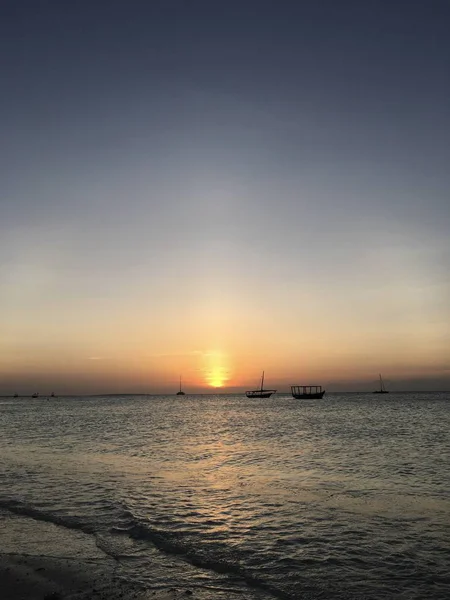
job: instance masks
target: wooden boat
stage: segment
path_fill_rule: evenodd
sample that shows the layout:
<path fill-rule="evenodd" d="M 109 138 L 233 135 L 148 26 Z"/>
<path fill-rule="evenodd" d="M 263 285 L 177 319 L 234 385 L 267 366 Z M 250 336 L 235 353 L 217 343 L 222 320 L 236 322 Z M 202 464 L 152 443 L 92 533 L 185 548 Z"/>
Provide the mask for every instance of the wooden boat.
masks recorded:
<path fill-rule="evenodd" d="M 180 384 L 179 391 L 175 394 L 178 395 L 185 395 L 185 393 L 186 392 L 182 391 L 181 380 L 181 375 L 180 378 Z"/>
<path fill-rule="evenodd" d="M 380 384 L 380 389 L 378 390 L 373 391 L 374 394 L 385 394 L 390 392 L 385 388 L 381 375 L 382 374 L 379 374 Z"/>
<path fill-rule="evenodd" d="M 249 398 L 268 398 L 277 391 L 275 390 L 265 390 L 263 386 L 264 384 L 264 372 L 263 370 L 261 381 L 261 385 L 259 389 L 246 391 L 246 396 Z"/>
<path fill-rule="evenodd" d="M 301 386 L 295 385 L 297 386 L 291 386 L 291 392 L 293 397 L 297 399 L 320 399 L 325 395 L 325 390 L 322 390 L 322 386 Z"/>

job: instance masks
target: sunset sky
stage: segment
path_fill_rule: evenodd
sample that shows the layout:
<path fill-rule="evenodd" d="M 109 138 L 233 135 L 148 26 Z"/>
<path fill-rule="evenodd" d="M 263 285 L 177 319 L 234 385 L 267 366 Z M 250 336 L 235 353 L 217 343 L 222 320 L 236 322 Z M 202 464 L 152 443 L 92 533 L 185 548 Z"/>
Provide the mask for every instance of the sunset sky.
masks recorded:
<path fill-rule="evenodd" d="M 372 390 L 380 371 L 391 389 L 450 389 L 450 3 L 446 0 L 291 0 L 27 1 L 1 2 L 0 47 L 2 59 L 2 92 L 0 96 L 0 394 L 27 393 L 176 392 L 180 373 L 187 391 L 234 391 L 256 386 L 264 368 L 268 386 L 287 391 L 291 384 L 321 384 L 332 390 Z"/>

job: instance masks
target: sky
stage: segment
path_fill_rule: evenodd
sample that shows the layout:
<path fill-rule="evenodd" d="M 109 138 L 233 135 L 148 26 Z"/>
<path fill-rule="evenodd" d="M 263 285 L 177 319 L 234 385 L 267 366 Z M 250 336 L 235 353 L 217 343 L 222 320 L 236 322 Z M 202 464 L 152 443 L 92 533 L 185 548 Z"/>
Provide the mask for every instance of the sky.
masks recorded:
<path fill-rule="evenodd" d="M 186 392 L 237 391 L 257 386 L 264 368 L 267 386 L 287 391 L 291 384 L 320 384 L 330 390 L 372 390 L 381 372 L 390 389 L 450 389 L 450 3 L 446 0 L 303 0 L 257 0 L 48 1 L 2 0 L 0 4 L 0 50 L 2 73 L 0 107 L 0 393 L 159 393 L 176 391 L 181 373 Z"/>

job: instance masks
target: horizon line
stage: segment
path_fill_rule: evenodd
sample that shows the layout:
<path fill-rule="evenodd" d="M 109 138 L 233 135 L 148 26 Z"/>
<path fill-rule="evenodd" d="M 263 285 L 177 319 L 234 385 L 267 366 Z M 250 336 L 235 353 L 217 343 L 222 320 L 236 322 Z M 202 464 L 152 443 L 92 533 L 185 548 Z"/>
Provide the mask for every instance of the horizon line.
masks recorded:
<path fill-rule="evenodd" d="M 165 396 L 171 397 L 177 395 L 177 392 L 163 393 L 136 392 L 138 393 L 126 392 L 121 393 L 115 392 L 111 393 L 100 393 L 62 394 L 53 396 L 54 398 L 71 397 L 104 397 L 127 396 L 152 396 L 150 397 Z M 389 393 L 394 394 L 417 393 L 421 394 L 432 393 L 450 393 L 450 390 L 416 390 L 411 389 L 407 390 L 390 390 Z M 185 392 L 185 396 L 200 396 L 223 395 L 245 395 L 245 392 Z M 326 391 L 326 394 L 373 394 L 374 390 L 357 390 L 339 391 L 335 390 L 333 391 Z M 0 394 L 0 398 L 32 398 L 32 394 L 19 394 L 17 397 L 12 394 Z M 288 390 L 283 392 L 276 392 L 271 395 L 292 395 Z M 51 394 L 43 394 L 33 399 L 52 398 Z"/>

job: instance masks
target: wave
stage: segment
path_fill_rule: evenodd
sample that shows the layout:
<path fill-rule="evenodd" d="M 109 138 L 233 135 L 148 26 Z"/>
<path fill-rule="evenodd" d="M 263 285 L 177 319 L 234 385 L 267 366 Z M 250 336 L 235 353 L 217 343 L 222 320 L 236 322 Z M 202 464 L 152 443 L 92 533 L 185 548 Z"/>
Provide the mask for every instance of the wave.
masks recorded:
<path fill-rule="evenodd" d="M 107 539 L 102 533 L 98 531 L 92 526 L 82 521 L 77 516 L 61 515 L 42 510 L 18 500 L 12 499 L 6 500 L 0 498 L 0 509 L 23 517 L 31 518 L 37 521 L 47 522 L 66 529 L 80 531 L 93 537 L 95 541 L 95 545 L 108 556 L 115 561 L 119 561 L 124 558 L 129 559 L 130 557 L 125 555 L 111 544 L 111 540 Z"/>
<path fill-rule="evenodd" d="M 132 519 L 134 521 L 120 527 L 113 527 L 110 532 L 119 535 L 127 535 L 138 541 L 149 542 L 164 553 L 178 556 L 195 567 L 210 570 L 216 573 L 228 575 L 245 583 L 248 587 L 266 592 L 273 597 L 282 600 L 293 600 L 298 597 L 273 585 L 262 579 L 239 563 L 223 557 L 205 554 L 199 542 L 195 544 L 180 532 L 169 532 Z M 315 589 L 313 598 L 324 598 L 322 590 Z M 303 599 L 309 598 L 307 594 L 302 594 Z"/>
<path fill-rule="evenodd" d="M 0 509 L 2 509 L 21 516 L 32 518 L 36 520 L 48 522 L 65 528 L 79 530 L 89 534 L 94 535 L 95 531 L 93 527 L 81 521 L 78 517 L 66 515 L 63 516 L 38 509 L 21 501 L 13 499 L 6 500 L 4 499 L 0 499 Z"/>
<path fill-rule="evenodd" d="M 170 532 L 141 522 L 133 516 L 129 510 L 123 510 L 118 523 L 110 528 L 109 534 L 115 536 L 125 535 L 137 541 L 148 542 L 163 553 L 170 555 L 176 555 L 193 566 L 202 569 L 206 569 L 222 575 L 227 575 L 246 584 L 250 588 L 257 589 L 281 600 L 294 600 L 299 595 L 281 589 L 266 581 L 240 563 L 224 556 L 220 556 L 218 552 L 211 554 L 206 553 L 200 542 L 194 543 L 181 532 Z M 95 537 L 97 546 L 113 559 L 119 561 L 122 557 L 119 552 L 115 551 L 108 540 L 104 539 L 104 535 L 92 526 L 82 521 L 77 516 L 61 515 L 42 510 L 16 499 L 0 499 L 0 509 L 22 516 L 51 523 L 60 527 L 81 531 Z M 325 598 L 321 589 L 307 585 L 301 598 Z"/>

